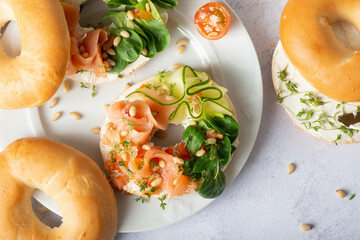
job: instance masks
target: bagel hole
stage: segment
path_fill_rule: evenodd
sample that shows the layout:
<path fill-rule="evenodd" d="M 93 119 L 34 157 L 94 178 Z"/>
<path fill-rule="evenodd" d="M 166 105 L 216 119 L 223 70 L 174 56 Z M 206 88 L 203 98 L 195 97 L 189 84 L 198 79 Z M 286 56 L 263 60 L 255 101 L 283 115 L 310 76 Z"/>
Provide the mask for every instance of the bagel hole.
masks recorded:
<path fill-rule="evenodd" d="M 42 199 L 40 200 L 46 202 L 50 205 L 55 206 L 55 208 L 59 209 L 59 207 L 55 201 L 49 196 L 40 190 L 36 189 L 33 194 L 31 201 L 32 205 L 32 209 L 37 218 L 45 225 L 51 228 L 55 228 L 61 226 L 62 222 L 62 216 L 57 215 L 48 208 L 38 201 L 37 199 Z M 35 195 L 36 197 L 33 196 Z"/>
<path fill-rule="evenodd" d="M 155 134 L 155 136 L 151 139 L 155 146 L 159 146 L 166 147 L 173 146 L 176 144 L 180 143 L 182 140 L 184 129 L 185 128 L 181 125 L 170 124 L 168 127 L 169 128 L 165 131 L 158 130 Z M 165 135 L 163 134 L 164 132 L 165 134 Z"/>
<path fill-rule="evenodd" d="M 341 44 L 347 48 L 349 48 L 355 51 L 360 50 L 360 35 L 358 30 L 351 24 L 346 22 L 340 21 L 332 24 L 331 26 L 333 30 L 335 35 Z"/>
<path fill-rule="evenodd" d="M 20 34 L 18 26 L 16 21 L 11 20 L 11 21 L 6 22 L 1 28 L 0 33 L 0 43 L 2 47 L 5 54 L 9 57 L 15 58 L 21 54 L 21 45 Z"/>

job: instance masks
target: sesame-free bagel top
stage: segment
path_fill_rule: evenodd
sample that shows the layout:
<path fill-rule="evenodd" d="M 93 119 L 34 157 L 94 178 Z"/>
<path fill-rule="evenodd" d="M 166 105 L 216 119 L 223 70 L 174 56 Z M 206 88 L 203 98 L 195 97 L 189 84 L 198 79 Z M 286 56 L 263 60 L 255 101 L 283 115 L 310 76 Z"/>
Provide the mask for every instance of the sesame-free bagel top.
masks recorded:
<path fill-rule="evenodd" d="M 331 24 L 342 21 L 352 24 L 355 28 L 360 29 L 360 2 L 352 0 L 289 0 L 282 14 L 280 28 L 280 39 L 286 54 L 292 63 L 304 78 L 308 80 L 319 92 L 335 100 L 346 102 L 356 102 L 360 101 L 360 51 L 353 50 L 342 45 L 335 35 L 332 29 Z"/>
<path fill-rule="evenodd" d="M 46 139 L 36 138 L 24 138 L 16 141 L 9 145 L 0 155 L 0 239 L 33 239 L 42 240 L 63 239 L 68 240 L 72 239 L 109 240 L 115 237 L 117 226 L 117 210 L 114 194 L 104 175 L 94 161 L 75 149 L 60 143 Z M 55 200 L 58 204 L 63 218 L 62 224 L 56 228 L 51 228 L 42 223 L 35 215 L 31 206 L 31 197 L 35 189 L 40 189 Z"/>
<path fill-rule="evenodd" d="M 21 42 L 21 55 L 15 58 L 7 56 L 0 44 L 0 109 L 18 109 L 38 106 L 49 100 L 55 93 L 59 87 L 65 75 L 69 54 L 69 49 L 70 43 L 66 20 L 61 6 L 59 0 L 40 0 L 36 1 L 12 0 L 0 0 L 0 27 L 10 20 L 16 20 L 19 29 Z"/>

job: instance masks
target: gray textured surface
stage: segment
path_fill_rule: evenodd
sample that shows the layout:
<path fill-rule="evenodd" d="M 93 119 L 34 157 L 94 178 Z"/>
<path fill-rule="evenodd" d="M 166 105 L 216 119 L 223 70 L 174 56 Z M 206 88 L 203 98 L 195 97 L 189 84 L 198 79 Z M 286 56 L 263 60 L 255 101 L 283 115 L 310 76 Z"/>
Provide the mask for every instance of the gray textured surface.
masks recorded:
<path fill-rule="evenodd" d="M 359 155 L 357 151 L 360 145 L 334 146 L 313 138 L 294 127 L 291 121 L 276 100 L 271 80 L 271 62 L 273 51 L 278 40 L 278 28 L 280 16 L 286 0 L 227 0 L 244 23 L 254 43 L 261 64 L 264 87 L 264 109 L 262 122 L 257 142 L 249 159 L 241 173 L 224 194 L 209 206 L 198 213 L 183 221 L 165 228 L 147 232 L 127 234 L 119 234 L 116 239 L 167 239 L 308 239 L 360 239 L 360 206 Z M 298 227 L 302 223 L 308 223 L 313 225 L 313 229 L 309 232 L 301 232 Z M 286 172 L 286 166 L 292 162 L 296 164 L 296 171 L 290 177 Z M 339 188 L 346 190 L 348 194 L 345 199 L 338 198 L 334 192 Z M 359 193 L 352 201 L 348 200 L 350 193 Z"/>

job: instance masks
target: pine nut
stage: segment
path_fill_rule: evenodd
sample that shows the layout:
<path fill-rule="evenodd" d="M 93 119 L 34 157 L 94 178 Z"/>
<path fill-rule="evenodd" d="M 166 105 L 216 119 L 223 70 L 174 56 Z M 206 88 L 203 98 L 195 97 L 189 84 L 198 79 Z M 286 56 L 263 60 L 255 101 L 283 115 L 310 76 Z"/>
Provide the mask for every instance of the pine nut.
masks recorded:
<path fill-rule="evenodd" d="M 129 110 L 129 114 L 131 117 L 135 117 L 137 112 L 137 110 L 135 106 L 131 106 Z"/>
<path fill-rule="evenodd" d="M 159 186 L 162 182 L 162 178 L 158 178 L 154 180 L 151 184 L 152 188 L 153 187 Z"/>
<path fill-rule="evenodd" d="M 86 50 L 84 46 L 79 46 L 79 51 L 80 53 L 84 53 Z"/>
<path fill-rule="evenodd" d="M 183 53 L 185 50 L 185 46 L 182 46 L 182 45 L 178 47 L 177 51 L 177 55 L 179 55 L 183 54 Z"/>
<path fill-rule="evenodd" d="M 112 122 L 108 122 L 105 126 L 105 129 L 108 130 L 112 128 L 113 127 L 113 123 Z"/>
<path fill-rule="evenodd" d="M 79 120 L 81 117 L 79 113 L 74 112 L 70 112 L 70 117 L 74 119 L 75 120 Z"/>
<path fill-rule="evenodd" d="M 114 60 L 110 59 L 107 60 L 111 66 L 115 66 L 116 64 L 116 62 Z"/>
<path fill-rule="evenodd" d="M 87 52 L 85 52 L 80 55 L 84 58 L 88 58 L 89 57 L 89 53 Z"/>
<path fill-rule="evenodd" d="M 204 149 L 200 149 L 200 150 L 196 152 L 196 156 L 198 157 L 202 157 L 205 153 L 205 150 Z"/>
<path fill-rule="evenodd" d="M 189 42 L 189 40 L 185 38 L 178 40 L 176 44 L 180 46 L 186 46 Z"/>
<path fill-rule="evenodd" d="M 94 134 L 99 134 L 101 130 L 99 127 L 93 127 L 95 128 L 91 128 L 91 132 Z"/>
<path fill-rule="evenodd" d="M 57 120 L 61 117 L 62 113 L 61 112 L 57 112 L 55 113 L 54 113 L 52 117 L 52 121 L 56 121 Z"/>
<path fill-rule="evenodd" d="M 110 105 L 109 104 L 105 104 L 107 105 L 104 105 L 104 109 L 107 111 Z"/>
<path fill-rule="evenodd" d="M 115 46 L 113 47 L 117 47 L 120 43 L 121 41 L 121 37 L 119 36 L 118 36 L 114 39 L 113 45 Z"/>
<path fill-rule="evenodd" d="M 128 135 L 128 131 L 124 130 L 123 131 L 122 130 L 120 134 L 123 138 L 124 137 Z"/>
<path fill-rule="evenodd" d="M 110 65 L 108 61 L 104 61 L 104 65 L 106 69 L 110 67 Z"/>
<path fill-rule="evenodd" d="M 174 70 L 175 69 L 179 69 L 183 66 L 181 64 L 175 63 L 173 65 Z"/>
<path fill-rule="evenodd" d="M 208 144 L 215 144 L 216 143 L 216 139 L 214 138 L 209 138 L 206 140 Z"/>
<path fill-rule="evenodd" d="M 135 17 L 132 11 L 130 10 L 127 11 L 127 16 L 129 20 L 134 20 Z"/>
<path fill-rule="evenodd" d="M 160 174 L 158 173 L 154 173 L 153 175 L 153 179 L 154 177 L 155 179 L 160 177 Z"/>
<path fill-rule="evenodd" d="M 311 226 L 307 224 L 301 224 L 299 227 L 301 231 L 308 231 L 312 229 L 312 226 Z"/>
<path fill-rule="evenodd" d="M 155 172 L 159 170 L 161 168 L 158 166 L 154 166 L 152 169 L 153 172 Z"/>
<path fill-rule="evenodd" d="M 63 88 L 65 93 L 68 93 L 70 91 L 71 87 L 69 80 L 64 80 L 63 83 Z"/>
<path fill-rule="evenodd" d="M 150 13 L 151 10 L 150 5 L 149 3 L 146 3 L 145 8 L 146 6 L 146 11 Z"/>
<path fill-rule="evenodd" d="M 142 150 L 143 149 L 147 151 L 151 149 L 151 147 L 149 145 L 145 144 L 142 146 Z"/>
<path fill-rule="evenodd" d="M 52 99 L 49 105 L 49 108 L 52 108 L 56 106 L 58 102 L 58 98 L 53 98 L 55 99 Z"/>
<path fill-rule="evenodd" d="M 336 193 L 338 196 L 338 197 L 343 198 L 346 196 L 345 192 L 341 190 L 337 190 Z"/>
<path fill-rule="evenodd" d="M 159 113 L 155 111 L 153 112 L 152 113 L 153 116 L 157 116 Z"/>
<path fill-rule="evenodd" d="M 184 160 L 183 159 L 178 157 L 174 157 L 174 161 L 177 163 L 182 165 L 183 163 L 184 165 Z"/>
<path fill-rule="evenodd" d="M 287 172 L 288 174 L 292 174 L 293 173 L 295 169 L 295 165 L 292 163 L 288 165 L 287 168 Z"/>
<path fill-rule="evenodd" d="M 145 48 L 144 48 L 141 53 L 145 56 L 149 55 L 148 54 L 148 50 Z"/>
<path fill-rule="evenodd" d="M 165 96 L 165 100 L 168 101 L 174 101 L 175 99 L 175 97 L 173 96 L 167 96 L 169 95 Z"/>
<path fill-rule="evenodd" d="M 39 211 L 40 214 L 44 214 L 44 213 L 49 211 L 49 209 L 45 208 L 47 207 L 42 206 L 40 207 L 39 207 L 36 209 L 38 213 Z"/>
<path fill-rule="evenodd" d="M 131 86 L 131 84 L 127 83 L 124 88 L 124 91 L 130 88 Z"/>
<path fill-rule="evenodd" d="M 105 59 L 109 58 L 108 57 L 108 54 L 105 52 L 102 53 L 102 58 Z"/>
<path fill-rule="evenodd" d="M 178 181 L 178 179 L 176 179 L 173 181 L 173 185 L 176 185 Z"/>
<path fill-rule="evenodd" d="M 159 160 L 159 164 L 160 168 L 164 168 L 166 165 L 165 161 L 161 160 L 160 162 Z"/>
<path fill-rule="evenodd" d="M 159 131 L 155 133 L 155 136 L 158 138 L 162 139 L 166 137 L 166 132 Z"/>
<path fill-rule="evenodd" d="M 123 29 L 120 33 L 121 36 L 125 38 L 129 38 L 130 37 L 130 33 L 128 31 L 124 30 Z"/>
<path fill-rule="evenodd" d="M 190 125 L 192 126 L 196 126 L 197 125 L 196 121 L 192 121 L 194 120 L 190 121 Z"/>
<path fill-rule="evenodd" d="M 111 49 L 106 50 L 107 53 L 112 56 L 116 55 L 116 51 L 115 53 L 114 49 L 110 48 Z"/>

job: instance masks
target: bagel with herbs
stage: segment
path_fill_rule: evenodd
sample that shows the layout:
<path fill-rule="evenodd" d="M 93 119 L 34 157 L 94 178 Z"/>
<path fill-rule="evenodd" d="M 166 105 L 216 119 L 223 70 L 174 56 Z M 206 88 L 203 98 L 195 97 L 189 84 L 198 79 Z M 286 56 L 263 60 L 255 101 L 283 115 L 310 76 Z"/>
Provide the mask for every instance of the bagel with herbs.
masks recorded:
<path fill-rule="evenodd" d="M 298 127 L 316 137 L 331 143 L 351 143 L 360 142 L 359 121 L 356 117 L 360 108 L 360 52 L 354 49 L 360 44 L 356 39 L 356 31 L 352 24 L 358 29 L 360 20 L 356 10 L 360 7 L 360 2 L 349 0 L 340 1 L 330 0 L 320 0 L 316 1 L 306 0 L 289 0 L 285 7 L 281 17 L 280 28 L 280 41 L 275 50 L 273 59 L 272 72 L 274 86 L 277 93 L 277 99 Z"/>
<path fill-rule="evenodd" d="M 16 141 L 9 145 L 0 155 L 0 199 L 1 203 L 0 210 L 0 220 L 1 226 L 0 239 L 93 239 L 109 240 L 114 239 L 117 228 L 117 209 L 114 194 L 104 175 L 94 161 L 78 151 L 66 145 L 46 139 L 36 138 L 24 138 Z M 31 198 L 35 189 L 39 189 L 54 199 L 59 206 L 63 218 L 60 227 L 51 228 L 42 223 L 33 212 L 31 205 Z"/>
<path fill-rule="evenodd" d="M 105 1 L 110 11 L 104 15 L 104 19 L 111 20 L 111 24 L 107 26 L 100 24 L 96 27 L 83 28 L 79 26 L 79 4 L 73 1 L 62 3 L 68 24 L 71 41 L 70 59 L 67 70 L 66 76 L 71 79 L 77 81 L 95 84 L 114 81 L 130 75 L 140 68 L 158 53 L 164 51 L 170 43 L 170 35 L 165 25 L 167 21 L 168 17 L 166 9 L 172 9 L 177 5 L 177 1 L 142 0 L 120 1 L 111 0 Z M 87 7 L 85 6 L 82 11 L 86 11 Z"/>
<path fill-rule="evenodd" d="M 168 199 L 196 191 L 204 198 L 215 198 L 223 192 L 226 182 L 225 176 L 222 170 L 226 167 L 237 144 L 238 126 L 234 107 L 227 95 L 227 89 L 218 85 L 206 74 L 186 66 L 172 72 L 163 72 L 132 86 L 117 97 L 109 107 L 101 128 L 101 138 L 100 145 L 105 167 L 109 173 L 115 185 L 122 191 L 140 196 L 147 200 L 154 196 L 161 200 Z M 185 129 L 183 136 L 183 141 L 173 146 L 155 146 L 152 140 L 153 135 L 161 137 L 169 124 L 182 125 Z"/>
<path fill-rule="evenodd" d="M 15 109 L 35 107 L 44 103 L 50 99 L 55 93 L 59 87 L 65 75 L 69 54 L 70 43 L 67 31 L 66 21 L 59 1 L 40 0 L 36 2 L 36 8 L 33 1 L 25 1 L 3 0 L 0 10 L 0 27 L 4 26 L 8 21 L 12 21 L 4 31 L 1 37 L 0 52 L 0 109 Z M 9 57 L 5 52 L 7 51 L 2 46 L 10 46 L 13 40 L 11 36 L 19 34 L 13 21 L 16 21 L 21 41 L 21 52 L 19 56 L 15 57 Z"/>

